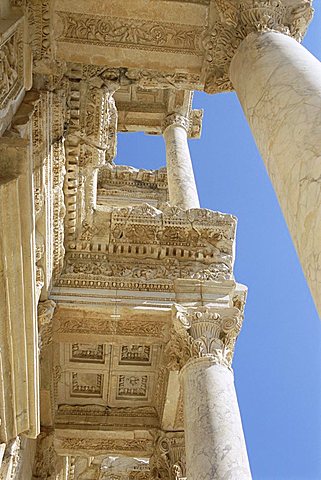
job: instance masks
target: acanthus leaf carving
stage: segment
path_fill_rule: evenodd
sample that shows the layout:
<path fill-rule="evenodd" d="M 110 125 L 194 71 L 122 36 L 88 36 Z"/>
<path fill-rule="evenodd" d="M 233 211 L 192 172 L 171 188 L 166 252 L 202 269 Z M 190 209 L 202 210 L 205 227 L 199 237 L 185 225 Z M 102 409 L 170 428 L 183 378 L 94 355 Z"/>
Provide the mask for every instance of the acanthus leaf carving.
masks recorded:
<path fill-rule="evenodd" d="M 168 368 L 175 370 L 180 370 L 190 359 L 204 356 L 209 357 L 215 362 L 230 368 L 233 355 L 235 342 L 241 328 L 243 318 L 241 313 L 236 307 L 225 309 L 218 309 L 206 306 L 192 307 L 184 307 L 175 303 L 172 310 L 173 314 L 173 327 L 171 335 L 171 340 L 168 345 L 166 351 L 168 362 Z"/>
<path fill-rule="evenodd" d="M 154 480 L 186 480 L 186 462 L 185 445 L 184 432 L 156 432 L 154 443 L 154 451 L 150 461 L 151 478 Z"/>

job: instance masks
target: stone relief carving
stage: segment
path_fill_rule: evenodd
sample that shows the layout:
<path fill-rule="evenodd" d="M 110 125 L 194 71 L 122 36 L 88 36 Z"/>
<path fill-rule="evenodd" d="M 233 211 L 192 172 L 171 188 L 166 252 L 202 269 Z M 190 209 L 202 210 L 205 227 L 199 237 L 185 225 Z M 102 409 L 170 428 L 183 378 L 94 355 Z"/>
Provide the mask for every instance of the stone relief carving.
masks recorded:
<path fill-rule="evenodd" d="M 65 252 L 64 241 L 64 222 L 66 211 L 63 188 L 65 173 L 66 175 L 65 163 L 66 161 L 63 141 L 58 141 L 53 144 L 53 277 L 57 279 L 62 270 Z"/>
<path fill-rule="evenodd" d="M 131 480 L 138 479 L 142 480 L 146 479 L 147 480 L 150 478 L 149 469 L 149 463 L 148 459 L 144 459 L 127 457 L 115 457 L 109 456 L 104 459 L 101 463 L 100 469 L 101 473 L 100 480 L 112 480 L 116 479 L 125 480 Z"/>
<path fill-rule="evenodd" d="M 64 437 L 59 440 L 61 450 L 65 450 L 69 452 L 81 451 L 84 452 L 94 452 L 95 455 L 104 454 L 108 451 L 109 453 L 135 452 L 139 455 L 143 456 L 147 454 L 151 451 L 152 444 L 152 440 L 147 438 L 140 439 L 138 438 L 134 439 L 118 438 L 114 439 L 102 438 L 78 438 Z"/>
<path fill-rule="evenodd" d="M 58 407 L 58 415 L 77 416 L 81 416 L 85 417 L 90 416 L 101 416 L 126 417 L 144 418 L 149 417 L 156 418 L 156 412 L 154 407 L 143 407 L 139 406 L 133 407 L 114 407 L 112 408 L 100 405 L 76 405 L 60 404 Z"/>
<path fill-rule="evenodd" d="M 100 17 L 96 18 L 90 15 L 59 11 L 56 12 L 60 19 L 62 24 L 62 31 L 58 41 L 62 41 L 109 46 L 126 46 L 126 48 L 137 48 L 155 51 L 159 50 L 174 53 L 182 51 L 194 55 L 201 55 L 198 42 L 199 36 L 204 31 L 202 27 L 174 24 L 172 23 L 147 21 L 135 19 L 128 19 L 117 17 L 102 18 Z"/>
<path fill-rule="evenodd" d="M 151 479 L 156 480 L 186 480 L 186 466 L 185 449 L 184 432 L 174 432 L 176 433 L 168 432 L 161 432 L 156 435 L 154 447 L 154 452 L 150 460 Z"/>
<path fill-rule="evenodd" d="M 125 345 L 121 347 L 121 352 L 120 363 L 128 364 L 132 363 L 139 364 L 150 364 L 151 360 L 151 347 L 147 345 L 137 345 L 131 344 L 133 345 Z"/>
<path fill-rule="evenodd" d="M 204 356 L 208 356 L 212 358 L 214 362 L 226 366 L 230 369 L 236 340 L 241 328 L 243 316 L 241 312 L 235 307 L 227 309 L 218 309 L 211 307 L 204 306 L 196 307 L 183 307 L 179 305 L 173 305 L 173 321 L 174 323 L 171 340 L 166 349 L 168 367 L 174 370 L 180 370 L 190 359 Z"/>
<path fill-rule="evenodd" d="M 22 41 L 23 29 L 21 22 L 19 24 L 14 32 L 5 42 L 0 45 L 0 110 L 4 109 L 8 105 L 9 101 L 15 98 L 23 85 L 23 45 Z"/>
<path fill-rule="evenodd" d="M 132 320 L 128 320 L 122 319 L 115 321 L 98 317 L 94 318 L 92 318 L 86 315 L 78 319 L 75 315 L 72 319 L 68 318 L 59 318 L 59 325 L 56 330 L 57 334 L 62 333 L 78 333 L 91 334 L 114 335 L 137 335 L 149 337 L 156 337 L 163 338 L 166 334 L 166 326 L 161 322 L 155 322 L 142 320 L 139 322 Z"/>
<path fill-rule="evenodd" d="M 72 376 L 71 395 L 76 395 L 78 396 L 83 394 L 93 396 L 102 396 L 103 378 L 103 374 L 90 373 L 84 372 L 86 373 L 76 372 L 78 373 L 73 372 Z"/>
<path fill-rule="evenodd" d="M 71 69 L 69 83 L 69 93 L 67 102 L 70 119 L 65 143 L 66 151 L 66 173 L 64 189 L 66 204 L 66 234 L 69 239 L 74 237 L 77 231 L 83 223 L 84 228 L 92 228 L 93 212 L 96 206 L 97 176 L 97 169 L 104 164 L 113 160 L 116 150 L 117 114 L 113 94 L 118 85 L 109 83 L 108 87 L 97 76 L 85 82 L 75 77 Z M 76 209 L 77 203 L 84 204 L 84 209 Z"/>
<path fill-rule="evenodd" d="M 127 397 L 147 397 L 148 379 L 148 375 L 120 375 L 118 378 L 118 385 L 117 396 L 118 398 Z"/>
<path fill-rule="evenodd" d="M 39 348 L 40 352 L 47 346 L 52 342 L 52 320 L 56 306 L 56 303 L 52 300 L 47 300 L 38 303 L 38 320 L 39 342 Z"/>
<path fill-rule="evenodd" d="M 22 446 L 21 437 L 17 435 L 17 437 L 9 441 L 5 449 L 1 465 L 0 466 L 0 480 L 12 480 L 18 477 L 22 459 Z"/>
<path fill-rule="evenodd" d="M 102 363 L 104 360 L 104 348 L 103 344 L 73 343 L 71 346 L 71 360 L 86 362 L 86 361 L 91 362 L 97 362 Z"/>
<path fill-rule="evenodd" d="M 54 432 L 45 433 L 47 432 L 41 432 L 37 439 L 37 447 L 35 461 L 33 467 L 33 478 L 41 480 L 46 479 L 59 479 L 63 478 L 60 476 L 63 472 L 64 468 L 63 463 L 63 457 L 58 456 L 55 450 L 54 443 Z"/>

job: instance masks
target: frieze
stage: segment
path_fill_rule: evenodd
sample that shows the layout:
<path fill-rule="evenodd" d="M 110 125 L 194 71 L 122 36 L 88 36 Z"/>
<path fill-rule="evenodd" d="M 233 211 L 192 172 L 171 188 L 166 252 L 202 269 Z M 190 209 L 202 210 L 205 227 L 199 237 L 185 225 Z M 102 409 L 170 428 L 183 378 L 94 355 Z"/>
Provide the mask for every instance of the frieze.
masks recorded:
<path fill-rule="evenodd" d="M 70 62 L 67 65 L 67 71 L 66 75 L 78 79 L 87 80 L 100 79 L 104 84 L 108 85 L 111 83 L 121 86 L 135 84 L 144 89 L 171 89 L 175 88 L 185 90 L 201 90 L 202 86 L 200 78 L 200 74 L 195 74 L 184 72 L 162 72 L 150 69 L 150 70 L 135 68 L 130 68 L 124 67 L 118 68 L 86 64 L 74 64 Z"/>
<path fill-rule="evenodd" d="M 111 407 L 99 405 L 73 405 L 63 404 L 58 406 L 58 415 L 85 416 L 100 416 L 127 417 L 143 417 L 141 418 L 150 417 L 157 417 L 157 413 L 154 407 L 147 406 L 127 407 Z"/>
<path fill-rule="evenodd" d="M 91 15 L 69 12 L 58 11 L 56 12 L 62 24 L 62 31 L 58 39 L 61 42 L 90 44 L 92 45 L 113 46 L 145 50 L 178 53 L 183 53 L 191 55 L 202 55 L 199 45 L 199 39 L 205 28 L 196 26 L 184 25 L 180 25 L 173 23 L 158 22 L 135 19 L 129 19 L 118 17 L 101 17 L 97 15 Z"/>
<path fill-rule="evenodd" d="M 69 252 L 67 256 L 64 270 L 63 277 L 70 278 L 74 277 L 80 279 L 86 278 L 103 280 L 107 277 L 127 279 L 134 279 L 152 281 L 163 279 L 168 281 L 178 278 L 188 278 L 204 280 L 219 281 L 231 279 L 231 271 L 230 262 L 225 258 L 225 262 L 221 262 L 203 263 L 196 260 L 182 260 L 180 261 L 176 258 L 166 258 L 163 260 L 140 260 L 139 262 L 133 258 L 118 258 L 106 254 Z M 127 252 L 123 252 L 124 256 Z"/>
<path fill-rule="evenodd" d="M 59 450 L 74 451 L 79 450 L 93 452 L 96 454 L 104 454 L 107 452 L 113 453 L 124 452 L 149 452 L 151 449 L 151 440 L 147 439 L 129 439 L 125 438 L 111 439 L 87 438 L 72 438 L 64 437 L 59 440 Z"/>
<path fill-rule="evenodd" d="M 166 327 L 162 322 L 139 321 L 123 320 L 121 319 L 116 322 L 112 320 L 107 320 L 99 318 L 88 318 L 65 318 L 59 319 L 59 326 L 56 331 L 57 334 L 64 333 L 71 333 L 103 335 L 122 335 L 135 336 L 137 335 L 149 337 L 158 337 L 162 338 L 166 333 Z"/>
<path fill-rule="evenodd" d="M 108 211 L 97 211 L 94 220 L 95 229 L 92 242 L 97 238 L 95 243 L 106 237 L 106 233 L 110 230 L 109 244 L 116 244 L 129 245 L 133 252 L 133 245 L 144 244 L 144 255 L 150 244 L 155 248 L 157 245 L 175 247 L 206 247 L 207 251 L 201 254 L 210 258 L 217 254 L 233 256 L 233 245 L 235 237 L 236 223 L 236 218 L 231 215 L 223 214 L 206 209 L 197 209 L 185 210 L 165 204 L 160 204 L 161 211 L 147 204 L 142 204 L 138 206 L 119 208 L 112 208 Z M 73 244 L 78 250 L 82 249 L 81 245 Z M 107 244 L 105 248 L 98 248 L 98 250 L 106 250 Z M 178 252 L 179 256 L 187 254 Z M 126 249 L 124 245 L 122 252 Z"/>

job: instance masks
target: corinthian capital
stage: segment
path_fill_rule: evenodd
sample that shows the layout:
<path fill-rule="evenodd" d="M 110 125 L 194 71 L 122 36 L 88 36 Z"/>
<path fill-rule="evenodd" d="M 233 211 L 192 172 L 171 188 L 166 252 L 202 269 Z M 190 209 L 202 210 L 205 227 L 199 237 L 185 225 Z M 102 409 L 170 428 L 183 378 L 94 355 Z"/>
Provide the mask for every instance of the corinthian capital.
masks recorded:
<path fill-rule="evenodd" d="M 210 357 L 216 363 L 222 364 L 229 367 L 231 366 L 235 342 L 241 329 L 243 315 L 237 307 L 217 309 L 209 306 L 191 307 L 184 307 L 177 304 L 173 306 L 173 328 L 171 345 L 168 349 L 169 367 L 175 369 L 179 369 L 192 358 L 203 357 Z"/>
<path fill-rule="evenodd" d="M 240 2 L 236 0 L 217 0 L 216 5 L 218 19 L 204 36 L 202 42 L 205 53 L 202 72 L 205 85 L 203 89 L 209 93 L 215 93 L 221 91 L 231 90 L 232 86 L 229 79 L 229 69 L 230 63 L 237 49 L 244 38 L 251 33 L 258 32 L 276 31 L 291 36 L 297 40 L 301 40 L 313 15 L 313 11 L 310 0 L 295 0 L 285 3 L 281 0 L 245 0 Z"/>
<path fill-rule="evenodd" d="M 179 126 L 185 129 L 190 139 L 191 138 L 199 138 L 201 134 L 202 121 L 203 115 L 203 110 L 199 109 L 194 109 L 196 110 L 191 110 L 187 116 L 183 115 L 179 113 L 172 113 L 166 116 L 162 126 L 163 133 L 169 127 L 175 125 Z"/>

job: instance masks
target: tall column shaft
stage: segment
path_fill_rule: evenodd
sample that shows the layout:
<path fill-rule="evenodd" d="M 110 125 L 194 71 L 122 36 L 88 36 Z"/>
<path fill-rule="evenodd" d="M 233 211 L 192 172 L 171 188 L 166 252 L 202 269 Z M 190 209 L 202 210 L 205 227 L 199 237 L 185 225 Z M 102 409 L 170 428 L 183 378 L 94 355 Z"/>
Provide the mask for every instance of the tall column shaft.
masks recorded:
<path fill-rule="evenodd" d="M 251 479 L 251 475 L 247 455 L 241 420 L 236 396 L 232 371 L 226 366 L 218 364 L 212 357 L 205 357 L 192 360 L 184 366 L 181 374 L 184 394 L 185 430 L 186 457 L 187 467 L 187 479 L 192 480 L 220 480 L 224 479 L 235 480 L 241 480 Z"/>
<path fill-rule="evenodd" d="M 165 127 L 163 134 L 166 146 L 166 155 L 169 195 L 169 200 L 172 205 L 176 205 L 184 209 L 199 208 L 200 206 L 189 149 L 187 137 L 187 129 L 177 123 L 172 123 Z"/>
<path fill-rule="evenodd" d="M 251 33 L 242 42 L 231 63 L 230 76 L 261 153 L 277 195 L 296 248 L 316 305 L 321 314 L 321 269 L 320 265 L 321 255 L 321 63 L 302 46 L 290 37 L 281 33 L 269 31 L 264 33 Z"/>

